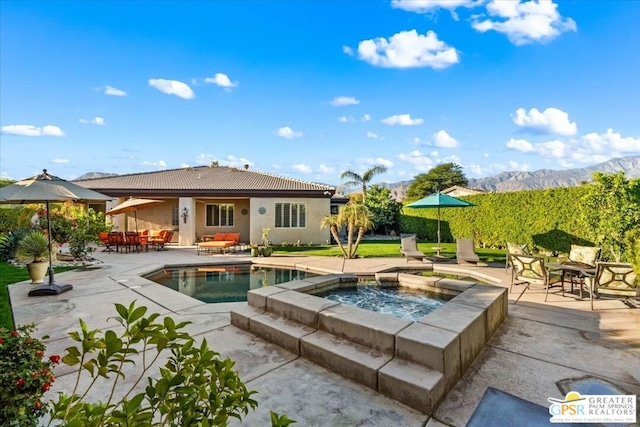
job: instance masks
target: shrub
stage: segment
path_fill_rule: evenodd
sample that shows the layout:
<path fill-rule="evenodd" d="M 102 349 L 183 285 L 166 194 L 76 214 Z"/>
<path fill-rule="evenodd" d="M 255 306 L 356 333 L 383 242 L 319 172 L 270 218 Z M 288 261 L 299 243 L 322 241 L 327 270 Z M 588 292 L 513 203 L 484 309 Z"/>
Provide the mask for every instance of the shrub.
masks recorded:
<path fill-rule="evenodd" d="M 4 235 L 0 236 L 0 260 L 7 261 L 15 258 L 18 248 L 20 241 L 30 232 L 30 228 L 15 228 Z"/>
<path fill-rule="evenodd" d="M 36 327 L 32 324 L 23 326 L 11 331 L 0 327 L 0 424 L 4 426 L 36 426 L 40 417 L 46 413 L 47 407 L 41 400 L 42 396 L 50 387 L 54 380 L 53 365 L 59 362 L 59 356 L 53 355 L 45 359 L 45 345 L 39 340 L 30 336 Z"/>
<path fill-rule="evenodd" d="M 104 331 L 88 329 L 84 321 L 80 320 L 81 331 L 68 334 L 72 339 L 79 343 L 79 347 L 68 347 L 62 360 L 65 364 L 79 369 L 75 385 L 70 395 L 60 392 L 49 413 L 52 423 L 60 422 L 65 425 L 93 426 L 106 425 L 148 426 L 161 425 L 202 426 L 210 425 L 225 426 L 231 417 L 239 419 L 258 404 L 252 397 L 256 392 L 247 390 L 234 369 L 234 363 L 230 358 L 222 359 L 219 354 L 209 348 L 205 339 L 198 345 L 192 337 L 182 330 L 189 322 L 176 323 L 169 316 L 159 321 L 159 314 L 155 313 L 145 317 L 147 307 L 137 307 L 132 302 L 129 307 L 119 304 L 115 305 L 118 315 L 114 319 L 125 329 L 120 336 L 112 329 Z M 123 368 L 126 364 L 141 363 L 132 386 L 118 399 L 114 397 L 120 379 L 124 377 Z M 87 403 L 82 399 L 98 381 L 109 382 L 110 393 L 103 402 Z M 134 394 L 135 387 L 148 375 L 153 364 L 168 352 L 168 360 L 160 369 L 159 379 L 148 378 L 145 392 Z M 88 375 L 92 378 L 85 390 L 80 390 L 81 374 Z M 276 414 L 275 420 L 282 423 L 291 421 Z M 132 359 L 140 355 L 139 363 Z"/>

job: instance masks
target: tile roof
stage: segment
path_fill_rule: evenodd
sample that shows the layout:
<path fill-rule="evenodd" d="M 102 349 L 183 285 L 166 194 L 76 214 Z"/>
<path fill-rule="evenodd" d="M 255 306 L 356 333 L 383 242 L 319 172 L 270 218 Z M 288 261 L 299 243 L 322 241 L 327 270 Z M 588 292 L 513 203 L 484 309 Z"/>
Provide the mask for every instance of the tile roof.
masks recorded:
<path fill-rule="evenodd" d="M 333 186 L 303 181 L 246 169 L 222 166 L 200 166 L 150 172 L 80 180 L 74 181 L 78 185 L 108 194 L 117 194 L 125 192 L 164 193 L 181 193 L 202 194 L 206 193 L 225 194 L 239 193 L 246 194 L 271 192 L 280 193 L 312 193 L 329 191 L 332 195 L 336 190 Z"/>

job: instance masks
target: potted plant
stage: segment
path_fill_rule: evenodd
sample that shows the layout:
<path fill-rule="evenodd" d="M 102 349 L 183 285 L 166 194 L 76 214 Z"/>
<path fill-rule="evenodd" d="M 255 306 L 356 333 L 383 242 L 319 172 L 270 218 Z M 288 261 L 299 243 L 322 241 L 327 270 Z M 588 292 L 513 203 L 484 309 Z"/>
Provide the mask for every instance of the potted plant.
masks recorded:
<path fill-rule="evenodd" d="M 263 256 L 267 257 L 271 255 L 274 249 L 270 246 L 268 237 L 269 237 L 270 228 L 262 228 L 262 237 L 264 246 L 261 251 Z"/>
<path fill-rule="evenodd" d="M 49 266 L 48 258 L 50 249 L 48 240 L 43 233 L 36 231 L 32 231 L 24 236 L 18 245 L 17 256 L 20 260 L 27 262 L 27 269 L 33 284 L 43 283 Z"/>

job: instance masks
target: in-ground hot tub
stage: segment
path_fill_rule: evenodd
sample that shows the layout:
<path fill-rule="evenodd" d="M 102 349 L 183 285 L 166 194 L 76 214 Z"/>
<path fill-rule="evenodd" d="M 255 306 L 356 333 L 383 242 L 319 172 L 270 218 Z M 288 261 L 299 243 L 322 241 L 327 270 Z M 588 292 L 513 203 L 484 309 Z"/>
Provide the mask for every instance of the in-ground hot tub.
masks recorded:
<path fill-rule="evenodd" d="M 423 412 L 430 414 L 466 371 L 494 333 L 506 319 L 508 307 L 507 292 L 505 288 L 452 279 L 418 276 L 400 273 L 376 273 L 376 280 L 384 284 L 457 295 L 439 308 L 415 321 L 399 318 L 328 300 L 312 294 L 355 285 L 359 278 L 351 275 L 326 275 L 248 292 L 248 307 L 231 311 L 231 323 L 295 353 Z"/>

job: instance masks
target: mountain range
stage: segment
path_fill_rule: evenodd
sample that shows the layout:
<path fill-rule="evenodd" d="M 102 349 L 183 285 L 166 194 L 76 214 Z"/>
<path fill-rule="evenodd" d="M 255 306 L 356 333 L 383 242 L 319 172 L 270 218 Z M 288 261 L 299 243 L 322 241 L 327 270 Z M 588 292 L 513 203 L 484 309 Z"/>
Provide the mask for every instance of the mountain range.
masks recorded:
<path fill-rule="evenodd" d="M 505 192 L 527 190 L 577 186 L 584 182 L 591 181 L 591 177 L 594 172 L 612 173 L 622 170 L 629 179 L 640 178 L 640 156 L 629 156 L 620 158 L 616 158 L 594 165 L 583 168 L 560 170 L 543 169 L 531 172 L 521 171 L 513 171 L 503 172 L 493 176 L 468 180 L 467 187 L 488 192 Z M 404 199 L 407 190 L 412 180 L 395 183 L 384 183 L 380 185 L 390 189 L 392 195 L 395 199 L 400 201 Z"/>

